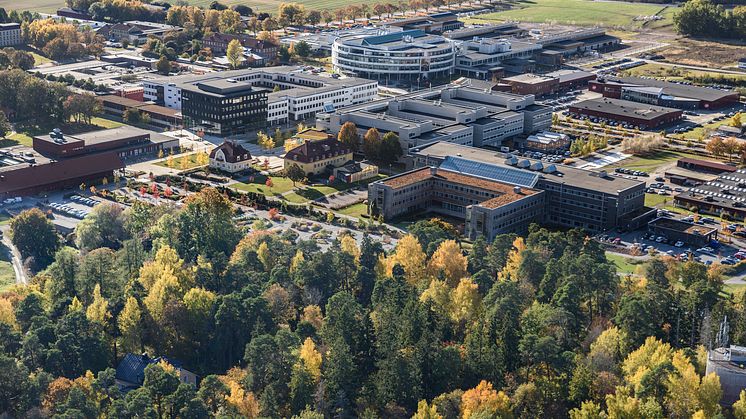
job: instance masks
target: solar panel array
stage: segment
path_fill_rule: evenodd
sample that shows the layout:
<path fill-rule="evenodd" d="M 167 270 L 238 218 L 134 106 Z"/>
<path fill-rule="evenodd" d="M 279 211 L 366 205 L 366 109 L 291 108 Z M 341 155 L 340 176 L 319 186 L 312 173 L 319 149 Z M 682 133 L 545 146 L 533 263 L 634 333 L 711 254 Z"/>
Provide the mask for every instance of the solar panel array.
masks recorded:
<path fill-rule="evenodd" d="M 459 158 L 460 157 L 447 156 L 439 167 L 443 169 L 494 180 L 525 187 L 533 188 L 539 180 L 539 174 L 510 167 L 501 166 Z"/>

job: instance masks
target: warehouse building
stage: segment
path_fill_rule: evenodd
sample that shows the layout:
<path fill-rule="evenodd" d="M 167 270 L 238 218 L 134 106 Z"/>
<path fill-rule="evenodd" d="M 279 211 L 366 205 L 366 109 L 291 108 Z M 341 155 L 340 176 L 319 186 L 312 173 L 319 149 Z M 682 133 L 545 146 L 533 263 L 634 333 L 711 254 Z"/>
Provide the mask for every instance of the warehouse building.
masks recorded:
<path fill-rule="evenodd" d="M 546 196 L 540 222 L 549 225 L 572 228 L 577 227 L 593 232 L 598 232 L 616 229 L 637 229 L 655 216 L 655 210 L 644 206 L 645 182 L 607 175 L 605 171 L 592 171 L 559 164 L 546 164 L 540 161 L 517 157 L 484 149 L 440 142 L 414 148 L 410 154 L 411 165 L 416 168 L 435 166 L 462 173 L 473 174 L 500 181 L 544 191 Z"/>
<path fill-rule="evenodd" d="M 147 155 L 156 155 L 162 150 L 171 150 L 178 147 L 178 140 L 156 133 L 129 126 L 89 132 L 81 134 L 67 135 L 56 129 L 48 134 L 33 137 L 33 148 L 17 146 L 0 150 L 0 197 L 23 195 L 75 187 L 85 182 L 98 181 L 105 177 L 111 180 L 114 172 L 124 168 L 127 160 Z"/>
<path fill-rule="evenodd" d="M 739 95 L 736 91 L 695 86 L 664 81 L 650 78 L 628 77 L 603 77 L 589 83 L 589 90 L 599 93 L 608 98 L 621 99 L 660 106 L 682 109 L 716 109 L 738 103 Z"/>
<path fill-rule="evenodd" d="M 613 121 L 625 123 L 644 129 L 652 130 L 662 126 L 680 121 L 683 117 L 683 112 L 679 109 L 670 108 L 646 104 L 624 100 L 605 98 L 592 99 L 576 103 L 569 106 L 569 111 L 571 115 L 577 115 L 600 118 L 609 121 Z"/>

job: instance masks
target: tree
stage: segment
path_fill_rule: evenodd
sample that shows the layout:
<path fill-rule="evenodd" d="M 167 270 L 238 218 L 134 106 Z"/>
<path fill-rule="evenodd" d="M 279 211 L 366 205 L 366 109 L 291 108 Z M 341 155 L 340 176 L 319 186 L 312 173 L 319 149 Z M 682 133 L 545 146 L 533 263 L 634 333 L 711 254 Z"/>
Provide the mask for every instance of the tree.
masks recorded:
<path fill-rule="evenodd" d="M 374 160 L 378 160 L 380 156 L 382 142 L 379 131 L 375 128 L 369 128 L 365 134 L 363 140 L 363 152 L 368 159 Z"/>
<path fill-rule="evenodd" d="M 463 418 L 468 418 L 480 413 L 489 415 L 486 417 L 507 417 L 510 413 L 509 397 L 502 391 L 498 392 L 494 390 L 492 384 L 483 380 L 474 388 L 463 392 L 461 409 Z"/>
<path fill-rule="evenodd" d="M 438 277 L 442 277 L 448 282 L 450 286 L 455 286 L 461 279 L 467 275 L 467 259 L 462 253 L 461 249 L 455 240 L 445 240 L 439 246 L 432 256 L 428 264 L 428 269 L 431 276 Z"/>
<path fill-rule="evenodd" d="M 12 131 L 12 127 L 6 116 L 5 112 L 1 111 L 0 112 L 0 136 L 1 138 L 5 138 L 8 133 Z"/>
<path fill-rule="evenodd" d="M 402 156 L 403 152 L 398 135 L 393 132 L 388 132 L 383 136 L 379 158 L 384 162 L 393 163 L 397 161 Z"/>
<path fill-rule="evenodd" d="M 348 121 L 343 124 L 338 134 L 338 140 L 344 144 L 348 146 L 353 150 L 357 150 L 360 141 L 356 125 L 352 122 Z"/>
<path fill-rule="evenodd" d="M 125 224 L 126 219 L 124 211 L 121 206 L 113 203 L 105 203 L 96 206 L 86 218 L 80 222 L 76 228 L 76 243 L 79 248 L 90 250 L 102 247 L 106 247 L 117 250 L 121 245 L 122 241 L 127 239 Z"/>
<path fill-rule="evenodd" d="M 59 236 L 57 234 L 54 226 L 38 208 L 33 208 L 22 212 L 11 220 L 10 227 L 11 238 L 13 243 L 18 249 L 22 256 L 33 258 L 34 266 L 39 269 L 43 269 L 52 262 L 54 255 L 60 244 Z"/>
<path fill-rule="evenodd" d="M 234 39 L 229 42 L 226 51 L 226 56 L 231 66 L 231 68 L 235 69 L 239 67 L 241 63 L 243 56 L 243 47 L 238 39 Z"/>
<path fill-rule="evenodd" d="M 293 187 L 298 182 L 302 181 L 306 176 L 305 172 L 301 169 L 299 165 L 292 163 L 289 167 L 285 169 L 285 174 L 293 183 Z"/>
<path fill-rule="evenodd" d="M 443 416 L 439 414 L 435 405 L 428 405 L 426 400 L 419 401 L 417 410 L 411 419 L 443 419 Z"/>
<path fill-rule="evenodd" d="M 413 235 L 407 235 L 398 241 L 394 254 L 386 259 L 386 275 L 392 275 L 394 266 L 399 265 L 403 268 L 408 282 L 415 285 L 424 278 L 426 257 L 418 240 Z"/>
<path fill-rule="evenodd" d="M 123 309 L 117 318 L 120 334 L 120 343 L 124 351 L 137 353 L 142 351 L 143 347 L 142 337 L 143 331 L 142 314 L 139 303 L 134 297 L 130 296 L 127 300 Z"/>
<path fill-rule="evenodd" d="M 739 395 L 739 399 L 733 404 L 733 415 L 738 419 L 746 419 L 746 390 L 741 390 Z"/>
<path fill-rule="evenodd" d="M 302 40 L 292 45 L 294 46 L 293 47 L 293 53 L 299 57 L 300 57 L 304 58 L 309 56 L 311 52 L 311 50 L 310 46 L 306 41 Z"/>
<path fill-rule="evenodd" d="M 742 112 L 738 112 L 732 117 L 731 124 L 734 127 L 741 128 L 743 124 L 742 121 Z"/>
<path fill-rule="evenodd" d="M 267 135 L 261 131 L 260 130 L 257 134 L 257 144 L 266 150 L 270 150 L 275 147 L 275 142 L 273 138 Z"/>
<path fill-rule="evenodd" d="M 163 75 L 168 75 L 171 71 L 171 63 L 169 59 L 164 55 L 162 55 L 156 63 L 156 68 L 159 73 Z"/>

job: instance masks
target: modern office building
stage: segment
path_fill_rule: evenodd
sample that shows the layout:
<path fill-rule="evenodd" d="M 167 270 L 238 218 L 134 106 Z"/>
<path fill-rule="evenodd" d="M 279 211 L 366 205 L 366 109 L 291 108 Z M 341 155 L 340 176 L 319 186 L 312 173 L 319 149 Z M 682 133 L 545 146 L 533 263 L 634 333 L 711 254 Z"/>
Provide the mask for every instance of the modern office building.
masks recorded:
<path fill-rule="evenodd" d="M 267 89 L 255 87 L 250 84 L 231 79 L 217 79 L 186 85 L 182 88 L 182 112 L 186 127 L 202 130 L 207 134 L 226 136 L 242 133 L 249 129 L 253 129 L 265 126 L 267 119 Z"/>
<path fill-rule="evenodd" d="M 21 34 L 21 25 L 18 23 L 2 23 L 0 26 L 0 47 L 7 47 L 19 45 L 23 43 L 23 40 Z"/>
<path fill-rule="evenodd" d="M 369 128 L 376 128 L 380 133 L 395 132 L 399 138 L 404 152 L 413 147 L 437 141 L 444 141 L 464 145 L 499 147 L 505 140 L 520 135 L 526 135 L 549 128 L 551 124 L 552 108 L 535 104 L 533 95 L 523 96 L 471 87 L 467 84 L 453 84 L 438 88 L 423 90 L 403 95 L 339 109 L 334 112 L 317 114 L 317 127 L 335 133 L 347 122 L 354 122 L 362 137 Z"/>
<path fill-rule="evenodd" d="M 484 149 L 442 142 L 438 142 L 411 149 L 411 164 L 416 168 L 435 166 L 444 169 L 477 176 L 543 191 L 545 196 L 540 222 L 550 225 L 572 228 L 577 227 L 593 232 L 600 232 L 619 228 L 626 229 L 638 228 L 655 216 L 655 210 L 644 206 L 645 182 L 610 175 L 603 171 L 592 171 L 559 164 L 547 164 L 540 161 L 513 156 Z"/>
<path fill-rule="evenodd" d="M 380 215 L 387 220 L 401 216 L 421 212 L 432 212 L 459 219 L 464 221 L 464 234 L 473 240 L 480 235 L 491 241 L 497 234 L 525 232 L 531 223 L 540 222 L 545 204 L 545 193 L 532 187 L 516 185 L 477 175 L 441 168 L 431 167 L 423 167 L 378 181 L 370 183 L 368 187 L 368 198 L 371 215 Z"/>
<path fill-rule="evenodd" d="M 656 129 L 662 126 L 680 121 L 683 117 L 683 110 L 630 101 L 626 100 L 613 99 L 604 97 L 605 98 L 592 99 L 576 103 L 569 106 L 569 110 L 570 114 L 599 118 L 611 121 L 626 123 L 644 129 L 649 130 Z"/>
<path fill-rule="evenodd" d="M 482 38 L 476 37 L 470 40 L 454 41 L 458 48 L 455 66 L 455 71 L 459 74 L 478 79 L 491 79 L 501 77 L 504 72 L 520 72 L 524 69 L 526 60 L 530 60 L 542 49 L 541 45 L 521 40 L 502 38 Z"/>
<path fill-rule="evenodd" d="M 335 69 L 343 73 L 377 80 L 424 80 L 453 74 L 456 52 L 456 48 L 452 42 L 439 35 L 428 34 L 421 30 L 407 30 L 399 32 L 390 32 L 372 36 L 355 34 L 347 36 L 342 35 L 334 41 L 332 49 L 332 63 Z"/>
<path fill-rule="evenodd" d="M 460 29 L 465 25 L 460 21 L 455 13 L 449 12 L 442 12 L 433 14 L 386 22 L 385 26 L 401 28 L 403 30 L 421 30 L 427 33 L 441 34 L 444 32 Z"/>
<path fill-rule="evenodd" d="M 262 88 L 266 96 L 264 118 L 264 125 L 272 125 L 311 118 L 319 111 L 330 111 L 341 107 L 368 102 L 377 96 L 378 86 L 377 81 L 355 78 L 336 78 L 318 75 L 293 66 L 280 66 L 209 73 L 202 75 L 191 75 L 171 77 L 154 77 L 143 81 L 144 99 L 174 109 L 181 110 L 185 117 L 202 111 L 189 109 L 193 105 L 183 100 L 185 96 L 198 94 L 201 90 L 198 85 L 213 85 L 246 89 L 258 92 Z M 246 101 L 239 107 L 243 109 L 233 109 L 228 112 L 249 112 L 254 105 Z M 212 95 L 222 98 L 222 94 L 213 89 Z M 225 104 L 232 109 L 237 104 Z M 213 119 L 222 117 L 219 113 L 214 115 Z"/>
<path fill-rule="evenodd" d="M 650 78 L 628 77 L 603 77 L 589 83 L 589 89 L 595 92 L 602 93 L 604 97 L 631 101 L 679 109 L 714 109 L 738 103 L 739 95 L 737 91 L 695 86 L 664 81 Z"/>

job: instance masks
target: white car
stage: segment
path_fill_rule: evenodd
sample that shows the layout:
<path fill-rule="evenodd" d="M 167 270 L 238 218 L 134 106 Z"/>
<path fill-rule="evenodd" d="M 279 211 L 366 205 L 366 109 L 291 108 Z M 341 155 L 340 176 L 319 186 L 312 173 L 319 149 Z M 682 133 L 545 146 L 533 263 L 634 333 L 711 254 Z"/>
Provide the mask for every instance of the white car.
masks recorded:
<path fill-rule="evenodd" d="M 676 247 L 682 247 L 684 244 L 685 243 L 681 241 L 677 241 L 674 245 Z"/>

